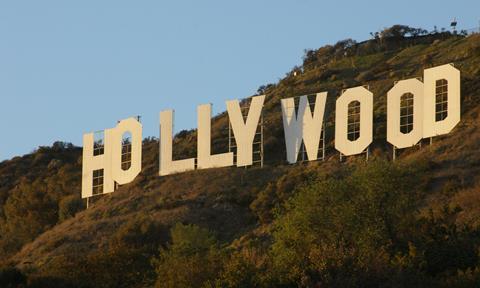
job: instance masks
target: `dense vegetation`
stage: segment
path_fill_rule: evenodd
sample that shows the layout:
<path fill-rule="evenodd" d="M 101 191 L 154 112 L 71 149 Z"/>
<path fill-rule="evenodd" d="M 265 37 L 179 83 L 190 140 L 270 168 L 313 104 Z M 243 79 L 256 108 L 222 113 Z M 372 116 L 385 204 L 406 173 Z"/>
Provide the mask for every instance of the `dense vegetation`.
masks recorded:
<path fill-rule="evenodd" d="M 143 171 L 134 182 L 119 188 L 115 193 L 96 198 L 88 210 L 80 198 L 81 149 L 58 141 L 51 147 L 41 147 L 32 153 L 0 163 L 0 287 L 376 287 L 475 287 L 480 285 L 480 200 L 479 187 L 480 157 L 477 152 L 480 147 L 480 132 L 477 127 L 480 110 L 480 35 L 458 35 L 397 25 L 371 35 L 373 39 L 360 43 L 349 39 L 314 50 L 306 50 L 302 67 L 296 67 L 277 83 L 260 87 L 257 92 L 267 94 L 265 106 L 265 167 L 209 169 L 158 178 L 158 141 L 152 137 L 143 141 Z M 375 138 L 371 148 L 372 156 L 367 163 L 363 156 L 351 157 L 341 163 L 333 147 L 333 113 L 327 114 L 327 160 L 284 166 L 285 153 L 279 99 L 329 90 L 328 111 L 332 111 L 335 97 L 341 89 L 367 83 L 375 96 Z M 399 151 L 397 161 L 391 161 L 391 149 L 385 140 L 385 95 L 395 80 L 421 76 L 424 68 L 453 62 L 462 72 L 462 121 L 452 134 L 434 139 L 433 143 Z M 195 156 L 196 131 L 181 131 L 175 138 L 175 157 Z M 214 117 L 212 128 L 214 153 L 226 150 L 226 113 Z"/>

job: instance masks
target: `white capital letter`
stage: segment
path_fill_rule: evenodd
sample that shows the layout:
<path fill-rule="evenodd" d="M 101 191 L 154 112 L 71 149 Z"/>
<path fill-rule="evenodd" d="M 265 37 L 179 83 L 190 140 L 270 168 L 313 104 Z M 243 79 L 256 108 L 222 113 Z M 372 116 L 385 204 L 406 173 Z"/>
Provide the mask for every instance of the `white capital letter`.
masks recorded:
<path fill-rule="evenodd" d="M 160 130 L 159 149 L 160 147 L 159 156 L 159 175 L 162 176 L 186 171 L 190 170 L 194 170 L 195 164 L 195 159 L 193 158 L 186 159 L 174 161 L 172 159 L 172 155 L 173 149 L 172 145 L 173 131 L 173 110 L 167 110 L 160 112 Z"/>
<path fill-rule="evenodd" d="M 371 144 L 373 137 L 373 94 L 364 87 L 361 86 L 348 89 L 336 100 L 335 147 L 338 151 L 347 156 L 361 153 Z M 360 104 L 360 118 L 353 119 L 358 116 L 351 116 L 353 121 L 352 123 L 349 123 L 349 104 L 354 101 L 358 101 Z M 359 121 L 360 121 L 359 137 L 353 141 L 348 139 L 349 125 L 350 124 L 351 128 L 357 125 L 353 123 Z"/>
<path fill-rule="evenodd" d="M 114 181 L 121 185 L 126 184 L 134 180 L 137 175 L 141 172 L 142 160 L 142 126 L 140 122 L 133 118 L 129 118 L 119 122 L 116 126 L 112 146 L 113 144 L 112 153 L 112 174 Z M 130 152 L 127 151 L 122 151 L 123 147 L 123 135 L 129 131 L 131 135 Z M 124 171 L 122 168 L 122 155 L 127 153 L 130 153 L 130 167 Z"/>
<path fill-rule="evenodd" d="M 237 146 L 237 167 L 252 165 L 253 161 L 253 143 L 262 111 L 265 95 L 252 97 L 246 122 L 244 119 L 239 104 L 238 100 L 231 100 L 226 102 L 229 118 Z"/>
<path fill-rule="evenodd" d="M 424 106 L 423 137 L 426 138 L 449 133 L 459 122 L 461 113 L 460 106 L 460 71 L 449 64 L 424 70 Z M 444 113 L 440 112 L 446 110 L 446 118 Z"/>
<path fill-rule="evenodd" d="M 197 169 L 204 169 L 218 167 L 224 167 L 233 165 L 233 153 L 230 152 L 221 154 L 211 155 L 211 104 L 205 104 L 197 107 L 198 136 L 197 141 L 197 148 L 198 158 Z"/>
<path fill-rule="evenodd" d="M 308 96 L 301 96 L 300 99 L 298 111 L 298 116 L 295 112 L 295 107 L 294 98 L 281 99 L 281 103 L 287 155 L 287 161 L 292 164 L 297 162 L 297 158 L 302 141 L 303 139 L 309 161 L 316 160 L 318 157 L 318 152 L 320 139 L 327 96 L 327 92 L 316 93 L 315 106 L 313 116 L 308 99 Z"/>
<path fill-rule="evenodd" d="M 98 174 L 95 181 L 102 181 L 95 184 L 98 186 L 103 187 L 102 191 L 96 191 L 96 194 L 110 193 L 114 191 L 114 181 L 112 175 L 112 165 L 111 161 L 112 153 L 112 143 L 115 128 L 111 129 L 104 129 L 103 154 L 95 155 L 94 157 L 94 134 L 92 133 L 83 134 L 82 178 L 82 198 L 87 198 L 93 196 L 93 174 L 96 169 L 96 173 L 100 173 L 102 175 L 101 179 Z"/>
<path fill-rule="evenodd" d="M 400 81 L 391 89 L 387 92 L 387 141 L 398 148 L 404 148 L 416 145 L 423 137 L 423 98 L 424 86 L 422 82 L 414 78 Z M 401 124 L 406 125 L 406 121 L 412 120 L 407 115 L 413 115 L 413 127 L 411 131 L 407 133 L 403 133 L 401 130 Z M 413 96 L 413 98 L 403 101 L 408 101 L 407 107 L 401 107 L 402 97 L 407 96 Z M 400 114 L 402 110 L 405 114 Z M 408 93 L 412 95 L 404 95 Z M 412 104 L 408 102 L 412 100 Z"/>

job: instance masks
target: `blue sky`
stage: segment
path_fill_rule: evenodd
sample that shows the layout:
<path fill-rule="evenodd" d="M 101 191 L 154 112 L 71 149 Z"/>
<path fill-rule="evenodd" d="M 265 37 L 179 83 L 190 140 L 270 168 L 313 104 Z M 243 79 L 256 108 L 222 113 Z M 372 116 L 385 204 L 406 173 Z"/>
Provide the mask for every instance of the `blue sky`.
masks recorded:
<path fill-rule="evenodd" d="M 212 1 L 208 0 L 144 1 L 49 1 L 12 1 L 0 0 L 0 140 L 0 161 L 30 152 L 40 145 L 51 145 L 56 139 L 81 145 L 82 133 L 113 127 L 117 120 L 141 114 L 145 136 L 158 136 L 158 112 L 167 109 L 176 109 L 175 130 L 194 128 L 196 124 L 196 105 L 212 102 L 214 114 L 225 110 L 225 100 L 251 96 L 261 84 L 274 83 L 294 66 L 300 64 L 304 49 L 320 47 L 349 37 L 360 41 L 370 38 L 369 33 L 396 24 L 403 24 L 432 30 L 434 25 L 447 28 L 453 17 L 457 17 L 461 29 L 478 27 L 480 19 L 480 1 L 354 1 L 272 0 Z"/>

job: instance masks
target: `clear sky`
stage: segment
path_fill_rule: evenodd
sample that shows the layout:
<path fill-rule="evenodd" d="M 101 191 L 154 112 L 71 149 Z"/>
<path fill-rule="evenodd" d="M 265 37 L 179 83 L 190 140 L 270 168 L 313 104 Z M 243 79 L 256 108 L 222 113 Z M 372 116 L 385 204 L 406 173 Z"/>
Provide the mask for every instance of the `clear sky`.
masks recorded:
<path fill-rule="evenodd" d="M 234 1 L 224 0 L 126 1 L 114 0 L 50 1 L 14 1 L 0 0 L 0 161 L 31 152 L 38 146 L 51 144 L 58 139 L 80 145 L 83 133 L 113 127 L 117 120 L 141 114 L 145 136 L 158 136 L 158 112 L 167 109 L 175 109 L 175 131 L 196 127 L 196 105 L 212 102 L 215 115 L 225 109 L 225 100 L 251 96 L 261 84 L 274 83 L 294 66 L 300 64 L 304 49 L 317 48 L 349 37 L 359 41 L 368 39 L 370 33 L 395 24 L 403 24 L 432 30 L 435 25 L 447 28 L 453 17 L 457 17 L 460 29 L 479 27 L 480 16 L 480 0 L 434 1 L 376 1 L 250 0 Z"/>

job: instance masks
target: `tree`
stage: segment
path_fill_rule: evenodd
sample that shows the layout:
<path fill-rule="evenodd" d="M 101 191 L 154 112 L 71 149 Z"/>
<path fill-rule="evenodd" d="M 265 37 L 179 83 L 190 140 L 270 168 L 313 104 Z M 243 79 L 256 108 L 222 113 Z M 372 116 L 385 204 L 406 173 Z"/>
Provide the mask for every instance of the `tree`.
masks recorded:
<path fill-rule="evenodd" d="M 302 189 L 285 204 L 284 212 L 278 213 L 274 225 L 272 252 L 274 270 L 277 274 L 280 284 L 310 286 L 314 285 L 329 286 L 370 286 L 372 279 L 385 278 L 389 273 L 390 251 L 403 248 L 407 241 L 405 232 L 414 221 L 417 194 L 409 187 L 416 187 L 417 178 L 413 170 L 382 161 L 378 161 L 357 168 L 347 177 L 340 179 L 330 179 L 316 182 Z"/>
<path fill-rule="evenodd" d="M 160 248 L 159 257 L 153 260 L 157 276 L 156 287 L 203 287 L 209 284 L 213 285 L 214 282 L 221 270 L 222 264 L 222 256 L 215 239 L 208 230 L 199 227 L 194 225 L 185 225 L 178 223 L 171 229 L 171 243 L 165 248 Z"/>

